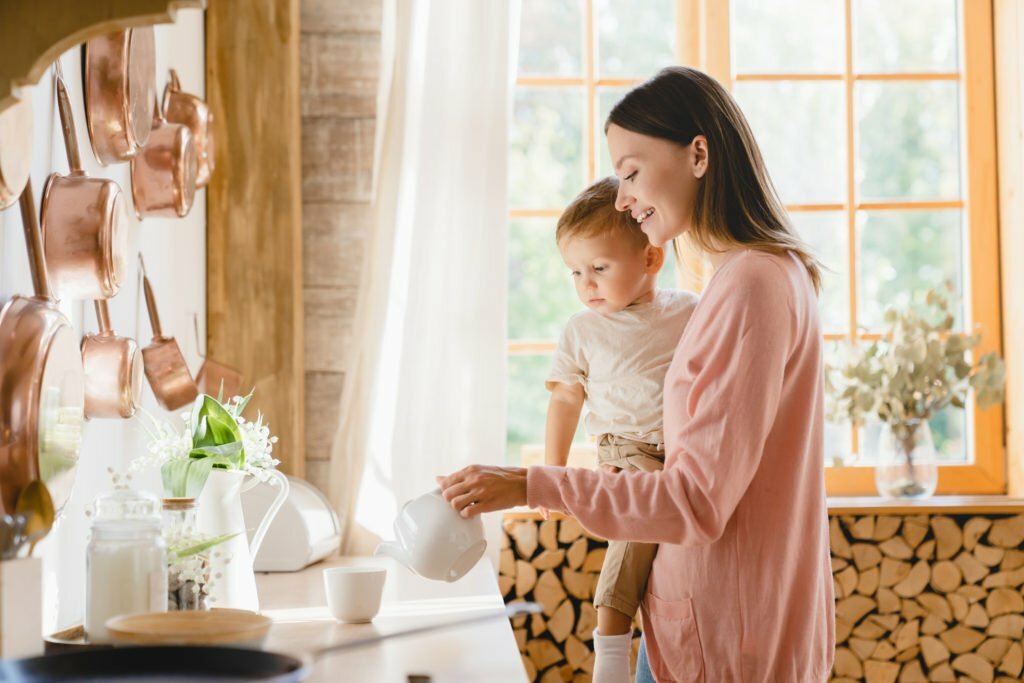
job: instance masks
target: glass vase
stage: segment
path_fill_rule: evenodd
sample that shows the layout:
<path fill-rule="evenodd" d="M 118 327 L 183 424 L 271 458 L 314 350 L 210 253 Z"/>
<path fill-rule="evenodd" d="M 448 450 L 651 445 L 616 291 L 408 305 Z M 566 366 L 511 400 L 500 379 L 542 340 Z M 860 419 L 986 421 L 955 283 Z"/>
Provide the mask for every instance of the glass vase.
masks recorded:
<path fill-rule="evenodd" d="M 168 568 L 167 605 L 168 611 L 191 610 L 204 610 L 209 608 L 208 599 L 209 584 L 211 576 L 209 556 L 204 553 L 197 553 L 185 558 L 169 558 Z M 163 523 L 165 536 L 179 542 L 183 539 L 192 538 L 199 540 L 196 530 L 196 517 L 197 507 L 195 498 L 164 498 L 163 503 Z"/>
<path fill-rule="evenodd" d="M 875 469 L 876 488 L 881 496 L 891 498 L 916 499 L 931 496 L 936 490 L 938 478 L 938 469 L 936 461 L 936 453 L 929 424 L 926 420 L 917 419 L 882 425 L 878 446 L 878 459 Z"/>

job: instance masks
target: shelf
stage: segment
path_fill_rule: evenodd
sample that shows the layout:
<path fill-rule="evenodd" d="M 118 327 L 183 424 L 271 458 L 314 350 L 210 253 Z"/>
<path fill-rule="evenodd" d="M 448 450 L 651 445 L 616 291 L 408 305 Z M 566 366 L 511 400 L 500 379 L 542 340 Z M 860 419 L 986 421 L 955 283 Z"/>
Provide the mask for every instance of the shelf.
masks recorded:
<path fill-rule="evenodd" d="M 18 89 L 36 84 L 52 62 L 66 51 L 96 36 L 133 27 L 173 22 L 177 10 L 191 8 L 204 9 L 206 0 L 6 0 L 0 4 L 0 71 L 0 112 L 17 102 Z"/>

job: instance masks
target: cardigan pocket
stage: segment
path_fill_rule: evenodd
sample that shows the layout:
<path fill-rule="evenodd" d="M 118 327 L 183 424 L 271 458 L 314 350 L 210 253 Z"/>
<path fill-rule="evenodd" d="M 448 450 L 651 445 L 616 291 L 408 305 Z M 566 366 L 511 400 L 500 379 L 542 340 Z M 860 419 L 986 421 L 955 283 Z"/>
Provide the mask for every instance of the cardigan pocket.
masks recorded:
<path fill-rule="evenodd" d="M 703 654 L 691 599 L 669 600 L 662 599 L 648 592 L 643 601 L 644 636 L 652 672 L 658 681 L 670 681 L 678 683 L 705 683 Z"/>

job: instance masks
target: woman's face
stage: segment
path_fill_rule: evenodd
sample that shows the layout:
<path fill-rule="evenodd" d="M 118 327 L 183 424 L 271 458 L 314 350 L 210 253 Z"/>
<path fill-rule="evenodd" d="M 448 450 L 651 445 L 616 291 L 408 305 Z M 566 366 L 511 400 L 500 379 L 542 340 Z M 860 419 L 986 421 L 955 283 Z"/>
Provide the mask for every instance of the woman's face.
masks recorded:
<path fill-rule="evenodd" d="M 697 190 L 707 168 L 707 144 L 704 136 L 697 136 L 691 144 L 684 147 L 670 141 L 633 132 L 611 123 L 606 136 L 611 158 L 620 181 L 616 207 L 619 211 L 629 211 L 653 245 L 660 246 L 690 230 Z"/>

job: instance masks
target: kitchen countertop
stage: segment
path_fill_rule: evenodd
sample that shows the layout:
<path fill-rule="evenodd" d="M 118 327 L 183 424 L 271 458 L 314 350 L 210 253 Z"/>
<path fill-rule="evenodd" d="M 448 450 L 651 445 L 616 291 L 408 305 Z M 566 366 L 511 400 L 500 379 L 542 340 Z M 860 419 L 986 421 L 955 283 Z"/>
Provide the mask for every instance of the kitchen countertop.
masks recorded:
<path fill-rule="evenodd" d="M 450 623 L 490 613 L 498 615 L 495 619 L 392 640 L 322 657 L 315 665 L 310 681 L 372 681 L 404 683 L 409 680 L 436 683 L 476 681 L 524 683 L 526 675 L 509 621 L 504 617 L 504 605 L 492 565 L 484 558 L 461 580 L 451 584 L 420 578 L 390 558 L 332 558 L 295 573 L 257 573 L 257 582 L 261 612 L 274 620 L 265 649 L 301 656 L 319 648 L 379 634 L 383 635 L 427 625 Z M 343 624 L 334 620 L 327 610 L 321 570 L 327 567 L 353 565 L 385 566 L 388 570 L 381 611 L 370 624 Z M 409 679 L 410 675 L 426 675 L 430 677 Z"/>

